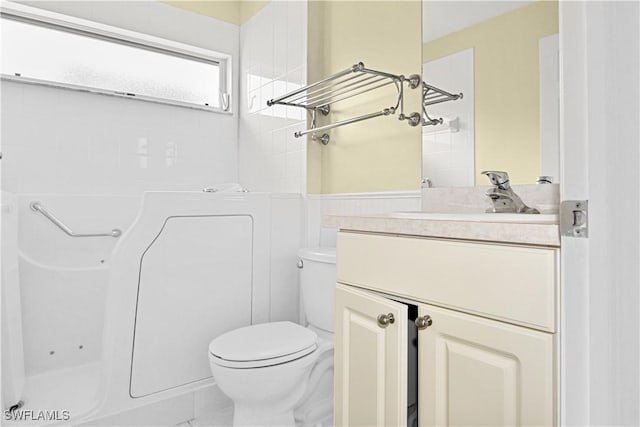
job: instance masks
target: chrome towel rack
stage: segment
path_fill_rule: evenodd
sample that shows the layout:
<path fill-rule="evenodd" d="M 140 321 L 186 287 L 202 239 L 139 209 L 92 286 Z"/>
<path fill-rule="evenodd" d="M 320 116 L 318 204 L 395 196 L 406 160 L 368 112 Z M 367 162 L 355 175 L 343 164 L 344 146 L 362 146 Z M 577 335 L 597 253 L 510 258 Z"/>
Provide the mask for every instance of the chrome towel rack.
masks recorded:
<path fill-rule="evenodd" d="M 426 108 L 428 106 L 444 102 L 461 99 L 463 98 L 463 93 L 453 94 L 428 84 L 423 81 L 422 84 L 423 88 L 422 103 L 422 108 L 423 112 L 422 123 L 423 126 L 443 124 L 443 118 L 433 119 L 428 115 Z"/>
<path fill-rule="evenodd" d="M 112 237 L 116 238 L 122 235 L 122 230 L 116 228 L 111 230 L 110 232 L 98 233 L 76 233 L 74 232 L 57 218 L 43 207 L 38 200 L 30 203 L 31 210 L 35 211 L 40 213 L 48 219 L 55 225 L 68 235 L 72 237 Z"/>
<path fill-rule="evenodd" d="M 342 126 L 378 117 L 392 115 L 399 111 L 399 120 L 407 120 L 410 126 L 416 126 L 421 123 L 421 117 L 419 113 L 404 114 L 404 82 L 412 89 L 419 88 L 421 80 L 420 75 L 411 75 L 408 79 L 403 76 L 366 68 L 363 61 L 324 79 L 298 89 L 279 97 L 267 101 L 267 106 L 282 105 L 306 109 L 311 115 L 311 127 L 303 131 L 298 131 L 293 134 L 297 139 L 312 132 L 312 139 L 327 145 L 330 139 L 329 134 L 315 135 L 318 133 Z M 370 113 L 337 122 L 316 128 L 316 120 L 318 111 L 325 116 L 329 115 L 332 105 L 337 103 L 390 85 L 395 86 L 397 93 L 396 101 L 392 106 Z"/>

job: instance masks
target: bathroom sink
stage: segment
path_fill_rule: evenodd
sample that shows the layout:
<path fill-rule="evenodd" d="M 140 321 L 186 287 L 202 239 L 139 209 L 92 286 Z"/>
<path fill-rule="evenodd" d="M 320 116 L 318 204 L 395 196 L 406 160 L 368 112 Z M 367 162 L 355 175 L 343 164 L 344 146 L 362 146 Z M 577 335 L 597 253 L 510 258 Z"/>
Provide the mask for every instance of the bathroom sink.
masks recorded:
<path fill-rule="evenodd" d="M 558 214 L 526 214 L 504 213 L 435 213 L 416 211 L 407 211 L 405 212 L 393 212 L 387 215 L 392 218 L 407 219 L 429 220 L 452 221 L 482 222 L 501 223 L 552 224 L 558 224 Z"/>

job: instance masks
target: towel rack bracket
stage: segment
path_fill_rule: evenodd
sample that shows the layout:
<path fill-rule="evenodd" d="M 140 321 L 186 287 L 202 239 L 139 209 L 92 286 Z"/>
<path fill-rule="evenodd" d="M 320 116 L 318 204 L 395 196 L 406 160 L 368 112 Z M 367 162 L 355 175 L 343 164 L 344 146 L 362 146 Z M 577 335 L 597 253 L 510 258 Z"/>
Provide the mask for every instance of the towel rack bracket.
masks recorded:
<path fill-rule="evenodd" d="M 311 139 L 320 143 L 323 145 L 327 145 L 330 141 L 330 136 L 326 133 L 325 133 L 320 136 L 319 136 L 313 133 Z"/>
<path fill-rule="evenodd" d="M 330 105 L 321 105 L 323 106 L 314 107 L 315 110 L 320 112 L 325 116 L 327 116 L 330 112 L 331 110 Z"/>
<path fill-rule="evenodd" d="M 413 112 L 408 115 L 400 114 L 398 118 L 400 119 L 398 120 L 407 120 L 408 124 L 412 127 L 418 126 L 422 122 L 422 118 L 419 112 Z"/>
<path fill-rule="evenodd" d="M 419 87 L 422 82 L 422 79 L 420 75 L 416 74 L 413 74 L 409 76 L 409 78 L 405 80 L 407 81 L 409 86 L 411 89 L 415 89 Z"/>

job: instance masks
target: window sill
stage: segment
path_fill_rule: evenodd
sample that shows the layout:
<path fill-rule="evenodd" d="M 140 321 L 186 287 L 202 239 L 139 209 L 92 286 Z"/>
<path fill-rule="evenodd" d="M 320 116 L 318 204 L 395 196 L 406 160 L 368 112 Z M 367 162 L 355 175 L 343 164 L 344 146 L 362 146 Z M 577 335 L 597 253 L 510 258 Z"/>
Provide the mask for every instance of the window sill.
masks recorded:
<path fill-rule="evenodd" d="M 231 105 L 228 110 L 217 107 L 213 107 L 185 102 L 141 95 L 131 94 L 96 88 L 62 83 L 30 78 L 21 76 L 16 76 L 1 74 L 1 80 L 6 81 L 57 88 L 117 97 L 140 101 L 149 102 L 186 108 L 211 112 L 220 114 L 233 115 Z"/>

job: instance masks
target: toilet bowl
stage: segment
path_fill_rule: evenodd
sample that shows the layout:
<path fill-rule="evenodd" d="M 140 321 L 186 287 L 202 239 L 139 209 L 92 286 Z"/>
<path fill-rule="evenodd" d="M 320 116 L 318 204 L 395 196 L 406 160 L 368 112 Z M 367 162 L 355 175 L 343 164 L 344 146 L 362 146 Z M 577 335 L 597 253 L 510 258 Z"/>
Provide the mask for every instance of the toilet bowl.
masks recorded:
<path fill-rule="evenodd" d="M 219 387 L 234 403 L 234 426 L 287 426 L 320 424 L 319 420 L 331 417 L 333 397 L 332 392 L 333 364 L 333 294 L 335 283 L 335 249 L 317 248 L 299 250 L 301 271 L 300 280 L 303 306 L 309 323 L 306 327 L 287 321 L 258 324 L 233 330 L 217 337 L 209 344 L 209 358 L 212 374 Z"/>
<path fill-rule="evenodd" d="M 212 341 L 209 347 L 209 357 L 212 373 L 220 389 L 234 401 L 234 425 L 241 426 L 281 426 L 294 425 L 293 407 L 302 397 L 306 389 L 312 369 L 318 357 L 317 335 L 308 329 L 290 322 L 275 322 L 256 325 L 235 330 L 223 335 Z"/>

